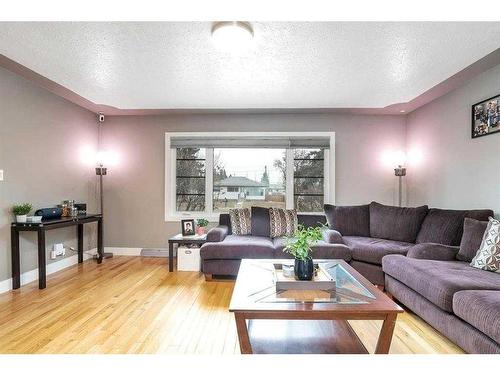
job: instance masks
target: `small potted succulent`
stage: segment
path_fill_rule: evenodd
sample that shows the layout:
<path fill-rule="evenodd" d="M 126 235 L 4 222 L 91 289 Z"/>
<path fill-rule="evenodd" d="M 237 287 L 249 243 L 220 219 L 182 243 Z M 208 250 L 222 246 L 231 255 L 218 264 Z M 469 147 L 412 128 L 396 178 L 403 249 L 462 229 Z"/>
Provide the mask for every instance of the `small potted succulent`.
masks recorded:
<path fill-rule="evenodd" d="M 197 230 L 196 228 L 197 234 L 201 236 L 205 234 L 205 230 L 209 223 L 210 222 L 206 219 L 202 218 L 197 220 Z"/>
<path fill-rule="evenodd" d="M 295 258 L 294 271 L 296 277 L 300 280 L 312 280 L 314 273 L 314 264 L 311 255 L 312 251 L 311 246 L 318 241 L 322 239 L 322 227 L 306 227 L 299 225 L 293 237 L 285 237 L 286 245 L 283 251 L 290 254 Z"/>
<path fill-rule="evenodd" d="M 17 204 L 12 207 L 12 211 L 15 216 L 16 214 L 16 222 L 23 223 L 27 222 L 27 214 L 33 209 L 32 204 L 28 203 L 23 203 L 21 204 Z"/>

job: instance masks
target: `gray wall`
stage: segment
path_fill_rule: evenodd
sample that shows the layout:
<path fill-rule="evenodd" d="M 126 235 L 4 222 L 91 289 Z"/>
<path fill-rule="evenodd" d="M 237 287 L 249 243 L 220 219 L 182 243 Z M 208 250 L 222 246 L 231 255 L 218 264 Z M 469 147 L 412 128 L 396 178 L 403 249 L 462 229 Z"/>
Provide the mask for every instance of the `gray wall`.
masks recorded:
<path fill-rule="evenodd" d="M 500 212 L 500 133 L 474 139 L 471 139 L 471 105 L 484 99 L 500 94 L 500 66 L 496 66 L 480 75 L 464 86 L 432 102 L 409 114 L 407 124 L 407 150 L 417 150 L 422 156 L 421 160 L 408 168 L 409 203 L 413 205 L 426 204 L 433 206 L 455 208 L 493 208 L 497 216 Z"/>
<path fill-rule="evenodd" d="M 10 209 L 14 203 L 29 201 L 37 208 L 52 206 L 70 198 L 90 203 L 90 209 L 95 210 L 96 183 L 92 167 L 82 162 L 81 153 L 84 147 L 97 148 L 97 127 L 94 114 L 31 84 L 22 78 L 0 67 L 0 169 L 4 169 L 4 181 L 0 181 L 0 281 L 11 278 L 10 233 L 10 223 L 13 219 Z M 21 271 L 25 272 L 37 268 L 36 237 L 34 233 L 24 233 L 21 237 Z M 76 246 L 76 229 L 72 228 L 53 230 L 47 235 L 47 249 L 51 248 L 54 243 L 62 242 L 67 246 Z M 85 245 L 87 249 L 95 246 L 95 236 L 89 227 L 86 231 Z"/>
<path fill-rule="evenodd" d="M 176 114 L 161 116 L 128 116 L 107 118 L 103 128 L 103 141 L 104 147 L 119 154 L 120 162 L 114 167 L 109 169 L 105 189 L 105 212 L 106 220 L 105 245 L 120 247 L 166 247 L 166 237 L 179 232 L 180 226 L 177 222 L 164 223 L 164 132 L 188 131 L 336 131 L 336 204 L 361 204 L 375 200 L 388 204 L 396 203 L 395 179 L 391 167 L 383 164 L 380 159 L 385 151 L 403 149 L 405 140 L 405 118 L 401 116 L 364 116 L 329 114 L 217 114 L 183 115 Z"/>

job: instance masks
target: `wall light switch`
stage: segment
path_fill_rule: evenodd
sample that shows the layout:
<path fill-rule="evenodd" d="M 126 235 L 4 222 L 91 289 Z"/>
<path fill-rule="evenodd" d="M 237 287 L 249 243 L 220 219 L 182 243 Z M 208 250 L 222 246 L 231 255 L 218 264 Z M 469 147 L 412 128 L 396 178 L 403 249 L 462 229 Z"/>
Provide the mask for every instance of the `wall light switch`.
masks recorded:
<path fill-rule="evenodd" d="M 4 173 L 3 169 L 0 169 L 0 181 L 3 181 L 4 177 Z"/>

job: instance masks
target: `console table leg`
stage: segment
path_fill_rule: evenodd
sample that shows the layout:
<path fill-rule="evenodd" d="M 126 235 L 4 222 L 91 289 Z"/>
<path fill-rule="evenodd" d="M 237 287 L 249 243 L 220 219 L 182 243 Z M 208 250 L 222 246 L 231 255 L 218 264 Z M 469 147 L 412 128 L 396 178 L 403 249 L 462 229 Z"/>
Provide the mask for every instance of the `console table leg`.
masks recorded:
<path fill-rule="evenodd" d="M 78 247 L 77 245 L 78 255 L 78 263 L 83 263 L 83 224 L 78 224 L 77 229 Z"/>
<path fill-rule="evenodd" d="M 241 354 L 251 354 L 253 353 L 249 337 L 247 324 L 244 315 L 239 313 L 235 313 L 235 317 L 238 336 Z"/>
<path fill-rule="evenodd" d="M 169 243 L 169 272 L 173 272 L 173 243 Z"/>
<path fill-rule="evenodd" d="M 12 277 L 13 289 L 20 289 L 20 262 L 19 239 L 19 232 L 13 227 L 11 227 L 11 255 Z"/>
<path fill-rule="evenodd" d="M 46 256 L 45 231 L 42 229 L 38 229 L 38 261 L 39 283 L 39 289 L 44 289 L 46 286 Z"/>
<path fill-rule="evenodd" d="M 383 322 L 383 324 L 380 332 L 375 351 L 375 354 L 388 354 L 390 347 L 395 326 L 397 317 L 397 314 L 388 314 Z"/>

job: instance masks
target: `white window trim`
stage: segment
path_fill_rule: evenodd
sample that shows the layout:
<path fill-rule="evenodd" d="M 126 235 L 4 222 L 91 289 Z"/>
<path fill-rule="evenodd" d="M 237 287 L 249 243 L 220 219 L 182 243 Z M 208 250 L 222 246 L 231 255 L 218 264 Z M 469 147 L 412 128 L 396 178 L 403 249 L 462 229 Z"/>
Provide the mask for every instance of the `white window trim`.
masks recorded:
<path fill-rule="evenodd" d="M 205 218 L 212 222 L 218 222 L 220 213 L 214 212 L 175 212 L 176 203 L 175 198 L 176 180 L 175 176 L 176 164 L 176 150 L 170 148 L 170 141 L 172 136 L 177 137 L 185 137 L 198 138 L 219 136 L 221 137 L 233 135 L 235 136 L 254 137 L 262 136 L 262 132 L 185 132 L 167 132 L 165 135 L 165 191 L 164 197 L 165 221 L 168 222 L 178 221 L 182 219 L 201 218 Z M 330 138 L 330 149 L 325 151 L 325 163 L 328 167 L 324 169 L 324 203 L 335 204 L 335 132 L 264 132 L 268 136 L 321 136 Z M 286 208 L 293 208 L 293 177 L 293 158 L 290 158 L 291 150 L 287 150 L 287 169 L 286 192 Z M 206 189 L 205 193 L 206 207 L 212 207 L 212 189 Z M 206 186 L 212 186 L 213 174 L 208 172 L 207 167 L 206 180 Z M 209 165 L 209 161 L 213 161 L 213 152 L 207 152 L 205 159 L 206 165 Z M 316 213 L 301 213 L 299 214 L 318 214 Z"/>

